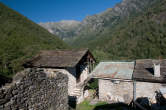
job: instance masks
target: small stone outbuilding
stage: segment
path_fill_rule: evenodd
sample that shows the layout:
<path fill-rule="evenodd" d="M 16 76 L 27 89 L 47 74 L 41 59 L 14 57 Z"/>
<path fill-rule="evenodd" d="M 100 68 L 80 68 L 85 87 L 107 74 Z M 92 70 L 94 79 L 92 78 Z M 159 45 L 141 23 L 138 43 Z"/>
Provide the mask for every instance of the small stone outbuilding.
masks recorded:
<path fill-rule="evenodd" d="M 93 78 L 95 78 L 99 79 L 99 98 L 101 101 L 114 102 L 130 102 L 133 98 L 133 88 L 132 75 L 134 68 L 134 62 L 100 62 L 97 66 L 92 73 L 93 74 Z"/>
<path fill-rule="evenodd" d="M 139 98 L 146 98 L 152 103 L 156 103 L 156 98 L 155 100 L 156 92 L 156 91 L 161 92 L 166 89 L 166 60 L 160 60 L 144 59 L 140 59 L 142 60 L 137 60 L 133 62 L 100 62 L 97 67 L 96 67 L 92 73 L 93 74 L 93 78 L 95 78 L 99 79 L 99 98 L 101 101 L 116 102 L 120 102 L 129 103 L 133 100 L 135 100 Z"/>
<path fill-rule="evenodd" d="M 45 72 L 49 73 L 60 72 L 68 75 L 69 80 L 68 83 L 68 95 L 72 97 L 77 97 L 81 95 L 81 90 L 77 87 L 80 83 L 84 82 L 93 68 L 94 66 L 95 60 L 93 56 L 89 50 L 87 49 L 80 49 L 78 50 L 74 49 L 72 50 L 58 50 L 42 51 L 35 57 L 31 60 L 25 63 L 24 66 L 26 68 L 43 68 Z"/>
<path fill-rule="evenodd" d="M 133 74 L 133 80 L 135 88 L 133 88 L 134 94 L 134 99 L 136 99 L 140 97 L 147 97 L 152 103 L 156 103 L 156 98 L 155 100 L 156 93 L 154 92 L 158 91 L 162 92 L 161 90 L 165 88 L 166 88 L 166 61 L 165 59 L 161 60 L 143 59 L 141 60 L 136 60 L 135 62 L 135 66 Z"/>

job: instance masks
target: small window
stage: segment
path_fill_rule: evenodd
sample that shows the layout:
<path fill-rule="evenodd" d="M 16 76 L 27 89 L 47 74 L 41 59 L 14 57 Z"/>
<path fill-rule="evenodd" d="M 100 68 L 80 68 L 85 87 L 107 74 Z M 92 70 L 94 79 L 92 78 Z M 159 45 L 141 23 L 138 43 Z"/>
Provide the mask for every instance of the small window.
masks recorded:
<path fill-rule="evenodd" d="M 112 80 L 110 81 L 114 84 L 119 84 L 121 82 L 118 80 Z"/>

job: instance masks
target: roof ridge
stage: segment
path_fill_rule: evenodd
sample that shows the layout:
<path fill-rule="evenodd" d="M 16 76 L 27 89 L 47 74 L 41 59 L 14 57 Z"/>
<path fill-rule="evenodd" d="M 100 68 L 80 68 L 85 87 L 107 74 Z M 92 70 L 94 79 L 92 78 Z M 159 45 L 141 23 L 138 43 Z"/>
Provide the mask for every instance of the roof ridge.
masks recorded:
<path fill-rule="evenodd" d="M 85 48 L 87 49 L 67 49 L 61 50 L 63 49 L 55 50 L 43 50 L 38 53 L 38 57 L 36 57 L 28 63 L 31 63 L 29 64 L 35 67 L 73 67 L 80 62 L 80 61 L 87 52 L 91 53 L 89 51 L 89 49 Z M 37 59 L 38 58 L 40 59 Z"/>
<path fill-rule="evenodd" d="M 79 51 L 90 50 L 87 48 L 82 48 L 80 49 L 61 49 L 49 50 L 42 50 L 39 52 L 48 51 Z"/>

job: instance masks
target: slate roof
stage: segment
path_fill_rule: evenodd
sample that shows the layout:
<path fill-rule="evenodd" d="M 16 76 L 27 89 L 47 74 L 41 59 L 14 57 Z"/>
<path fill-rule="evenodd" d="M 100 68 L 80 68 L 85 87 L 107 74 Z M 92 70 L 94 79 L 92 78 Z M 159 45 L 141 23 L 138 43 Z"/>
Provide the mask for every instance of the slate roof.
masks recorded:
<path fill-rule="evenodd" d="M 97 66 L 92 73 L 93 74 L 93 78 L 103 78 L 118 79 L 122 79 L 131 80 L 132 78 L 133 71 L 134 67 L 134 62 L 100 62 Z"/>
<path fill-rule="evenodd" d="M 78 50 L 74 49 L 75 50 L 53 50 L 45 51 L 41 51 L 36 57 L 29 61 L 24 64 L 25 67 L 54 67 L 52 68 L 57 67 L 72 67 L 76 66 L 79 62 L 85 55 L 90 54 L 89 50 L 87 49 L 82 49 Z"/>
<path fill-rule="evenodd" d="M 135 67 L 133 75 L 133 79 L 139 81 L 155 82 L 163 83 L 166 82 L 166 59 L 160 60 L 144 59 L 140 60 L 136 60 Z M 160 71 L 161 77 L 156 77 L 154 76 L 153 63 L 160 63 Z"/>

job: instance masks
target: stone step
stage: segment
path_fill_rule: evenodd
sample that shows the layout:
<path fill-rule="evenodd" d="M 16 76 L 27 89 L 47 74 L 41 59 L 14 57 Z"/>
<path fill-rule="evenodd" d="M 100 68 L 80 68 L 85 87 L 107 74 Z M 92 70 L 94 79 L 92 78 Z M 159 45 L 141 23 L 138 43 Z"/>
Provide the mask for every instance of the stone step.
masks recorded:
<path fill-rule="evenodd" d="M 77 96 L 81 96 L 81 89 L 76 88 L 73 93 L 72 95 Z"/>
<path fill-rule="evenodd" d="M 74 92 L 74 94 L 81 94 L 81 92 Z"/>
<path fill-rule="evenodd" d="M 74 94 L 81 94 L 81 92 L 74 92 Z"/>
<path fill-rule="evenodd" d="M 79 94 L 77 93 L 73 93 L 70 95 L 75 96 L 81 96 L 80 92 Z"/>
<path fill-rule="evenodd" d="M 73 91 L 77 91 L 81 92 L 81 90 L 80 89 L 76 89 Z"/>

